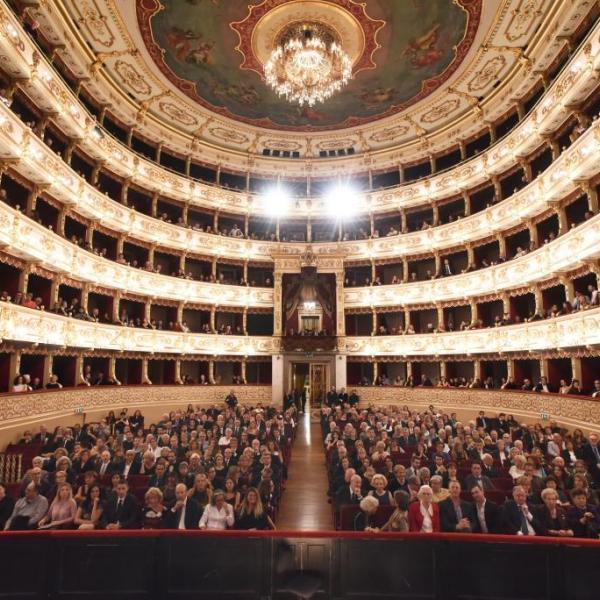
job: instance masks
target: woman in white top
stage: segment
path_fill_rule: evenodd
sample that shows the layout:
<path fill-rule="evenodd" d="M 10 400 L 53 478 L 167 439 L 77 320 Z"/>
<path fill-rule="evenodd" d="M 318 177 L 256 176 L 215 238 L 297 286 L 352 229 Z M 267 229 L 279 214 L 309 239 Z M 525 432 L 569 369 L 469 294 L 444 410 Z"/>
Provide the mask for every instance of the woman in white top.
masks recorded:
<path fill-rule="evenodd" d="M 224 530 L 233 526 L 235 520 L 233 507 L 225 501 L 225 496 L 222 490 L 216 490 L 213 495 L 211 501 L 205 508 L 199 523 L 199 529 Z"/>
<path fill-rule="evenodd" d="M 13 386 L 12 391 L 15 392 L 25 392 L 30 390 L 30 388 L 25 381 L 24 377 L 22 375 L 18 375 L 15 379 L 13 383 Z"/>
<path fill-rule="evenodd" d="M 514 464 L 509 468 L 509 474 L 512 478 L 515 481 L 524 475 L 525 475 L 525 471 L 526 459 L 523 455 L 516 455 L 513 460 Z"/>

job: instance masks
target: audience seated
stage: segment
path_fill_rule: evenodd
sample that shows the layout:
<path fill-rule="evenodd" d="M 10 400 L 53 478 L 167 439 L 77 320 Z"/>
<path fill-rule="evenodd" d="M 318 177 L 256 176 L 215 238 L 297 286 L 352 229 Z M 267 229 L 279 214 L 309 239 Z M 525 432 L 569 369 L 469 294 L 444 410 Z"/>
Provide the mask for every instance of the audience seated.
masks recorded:
<path fill-rule="evenodd" d="M 35 436 L 25 431 L 21 444 L 11 446 L 10 452 L 38 452 L 20 481 L 6 485 L 0 482 L 0 524 L 3 529 L 190 529 L 207 528 L 272 529 L 287 476 L 287 466 L 295 432 L 296 406 L 283 411 L 261 405 L 246 407 L 230 400 L 227 404 L 195 409 L 191 405 L 185 410 L 164 414 L 159 422 L 145 426 L 145 420 L 139 410 L 130 416 L 125 408 L 117 418 L 112 410 L 101 422 L 74 427 L 59 427 L 51 434 L 43 424 Z"/>
<path fill-rule="evenodd" d="M 404 530 L 403 517 L 412 532 L 438 531 L 597 538 L 600 530 L 599 500 L 596 491 L 600 486 L 600 450 L 595 432 L 586 439 L 581 430 L 569 431 L 554 423 L 526 425 L 503 413 L 491 417 L 481 410 L 475 421 L 461 423 L 453 412 L 449 415 L 430 407 L 422 412 L 406 407 L 377 407 L 357 408 L 339 400 L 321 409 L 321 422 L 327 457 L 330 494 L 336 527 L 355 529 L 355 517 L 362 531 L 377 530 L 389 531 Z M 361 504 L 366 497 L 378 501 L 369 508 Z"/>

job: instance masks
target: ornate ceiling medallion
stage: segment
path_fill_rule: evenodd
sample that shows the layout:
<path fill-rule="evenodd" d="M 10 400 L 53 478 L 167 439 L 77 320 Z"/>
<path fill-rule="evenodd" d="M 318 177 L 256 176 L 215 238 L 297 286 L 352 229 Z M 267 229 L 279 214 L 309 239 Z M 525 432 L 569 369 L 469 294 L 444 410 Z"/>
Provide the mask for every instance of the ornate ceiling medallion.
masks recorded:
<path fill-rule="evenodd" d="M 264 67 L 265 80 L 279 96 L 284 96 L 289 102 L 312 106 L 317 102 L 324 101 L 345 86 L 352 75 L 352 61 L 341 46 L 340 41 L 334 30 L 323 24 L 316 22 L 293 24 L 284 29 L 277 39 L 276 45 Z"/>
<path fill-rule="evenodd" d="M 280 40 L 293 25 L 316 24 L 327 29 L 328 35 L 333 37 L 351 60 L 353 74 L 377 67 L 372 55 L 381 47 L 377 40 L 377 34 L 386 25 L 386 21 L 373 19 L 366 13 L 366 5 L 352 0 L 339 0 L 332 2 L 321 0 L 265 0 L 257 5 L 251 5 L 247 16 L 244 20 L 230 23 L 230 27 L 239 35 L 239 43 L 235 48 L 243 57 L 240 69 L 254 70 L 263 77 L 264 67 L 268 62 L 274 49 L 280 44 Z"/>

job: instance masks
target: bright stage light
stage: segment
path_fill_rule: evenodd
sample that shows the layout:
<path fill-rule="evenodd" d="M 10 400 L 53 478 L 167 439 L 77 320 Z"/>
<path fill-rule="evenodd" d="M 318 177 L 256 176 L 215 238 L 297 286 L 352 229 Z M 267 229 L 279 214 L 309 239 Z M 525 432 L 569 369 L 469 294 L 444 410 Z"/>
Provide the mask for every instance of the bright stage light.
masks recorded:
<path fill-rule="evenodd" d="M 331 188 L 326 194 L 324 199 L 327 212 L 333 217 L 339 220 L 346 220 L 354 216 L 358 210 L 359 204 L 359 196 L 356 190 L 349 185 L 340 183 Z"/>
<path fill-rule="evenodd" d="M 288 189 L 278 184 L 271 187 L 262 194 L 262 198 L 267 212 L 271 217 L 281 217 L 288 213 L 291 205 L 291 196 Z"/>

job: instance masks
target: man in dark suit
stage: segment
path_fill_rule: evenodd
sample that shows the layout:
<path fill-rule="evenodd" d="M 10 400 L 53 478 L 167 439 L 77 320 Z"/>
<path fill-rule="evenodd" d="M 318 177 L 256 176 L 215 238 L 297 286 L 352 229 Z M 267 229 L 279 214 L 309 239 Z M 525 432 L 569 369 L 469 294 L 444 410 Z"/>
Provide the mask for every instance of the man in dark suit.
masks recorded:
<path fill-rule="evenodd" d="M 229 408 L 233 410 L 237 406 L 238 402 L 238 400 L 235 394 L 233 389 L 232 389 L 225 399 L 225 402 Z"/>
<path fill-rule="evenodd" d="M 482 458 L 481 464 L 482 470 L 482 476 L 485 476 L 491 479 L 495 478 L 499 476 L 498 470 L 494 467 L 494 459 L 491 454 L 485 453 Z"/>
<path fill-rule="evenodd" d="M 471 532 L 473 525 L 472 504 L 463 500 L 460 498 L 461 488 L 460 483 L 456 481 L 450 481 L 448 488 L 451 496 L 439 503 L 441 531 L 446 532 Z"/>
<path fill-rule="evenodd" d="M 199 504 L 195 499 L 187 497 L 187 488 L 185 484 L 179 483 L 175 489 L 175 497 L 176 501 L 173 507 L 167 511 L 166 518 L 166 527 L 172 529 L 198 529 L 199 523 L 201 516 L 201 509 Z"/>
<path fill-rule="evenodd" d="M 167 476 L 166 471 L 166 467 L 165 463 L 163 459 L 159 459 L 156 464 L 154 474 L 150 476 L 148 484 L 149 487 L 156 487 L 163 491 L 166 485 L 166 480 Z"/>
<path fill-rule="evenodd" d="M 483 411 L 479 411 L 478 417 L 476 419 L 476 427 L 478 428 L 482 427 L 485 431 L 489 431 L 489 430 L 492 424 L 492 420 L 486 416 L 485 415 L 484 411 L 482 410 Z"/>
<path fill-rule="evenodd" d="M 125 454 L 125 460 L 119 464 L 119 471 L 125 480 L 130 476 L 139 474 L 140 470 L 140 462 L 136 453 L 133 449 L 128 449 Z"/>
<path fill-rule="evenodd" d="M 114 464 L 111 458 L 110 450 L 103 450 L 101 453 L 100 458 L 97 462 L 94 469 L 98 472 L 99 476 L 107 476 L 119 471 L 118 465 Z"/>
<path fill-rule="evenodd" d="M 588 442 L 581 448 L 581 458 L 585 461 L 589 471 L 596 486 L 600 485 L 600 449 L 598 445 L 598 435 L 594 433 L 589 435 Z"/>
<path fill-rule="evenodd" d="M 485 493 L 481 487 L 477 485 L 470 490 L 474 501 L 472 515 L 472 533 L 484 533 L 497 534 L 503 532 L 502 525 L 502 512 L 498 505 L 485 497 Z"/>
<path fill-rule="evenodd" d="M 338 404 L 338 395 L 336 391 L 334 386 L 332 386 L 330 390 L 327 392 L 326 401 L 327 406 L 332 407 Z"/>
<path fill-rule="evenodd" d="M 140 510 L 135 497 L 129 493 L 129 486 L 125 480 L 121 480 L 117 485 L 116 492 L 105 502 L 103 511 L 100 522 L 101 528 L 109 530 L 120 529 L 133 529 L 140 526 Z"/>
<path fill-rule="evenodd" d="M 51 441 L 53 436 L 47 431 L 47 427 L 41 424 L 39 433 L 36 434 L 33 439 L 35 443 L 41 443 L 43 447 L 44 445 Z"/>
<path fill-rule="evenodd" d="M 353 474 L 350 478 L 349 485 L 345 484 L 337 493 L 335 499 L 335 504 L 338 508 L 346 505 L 359 504 L 363 496 L 362 487 L 362 479 L 359 475 Z"/>
<path fill-rule="evenodd" d="M 358 405 L 360 399 L 356 391 L 357 390 L 352 390 L 349 396 L 348 401 L 351 406 L 355 406 Z"/>
<path fill-rule="evenodd" d="M 495 487 L 491 480 L 488 476 L 482 474 L 482 467 L 480 462 L 474 462 L 471 466 L 471 473 L 464 479 L 464 487 L 468 490 L 473 488 L 473 486 L 478 485 L 487 491 L 495 490 Z"/>
<path fill-rule="evenodd" d="M 515 486 L 513 489 L 513 500 L 508 500 L 503 504 L 504 520 L 504 529 L 507 534 L 533 536 L 542 534 L 544 530 L 543 526 L 527 504 L 527 495 L 525 489 L 521 486 Z"/>

